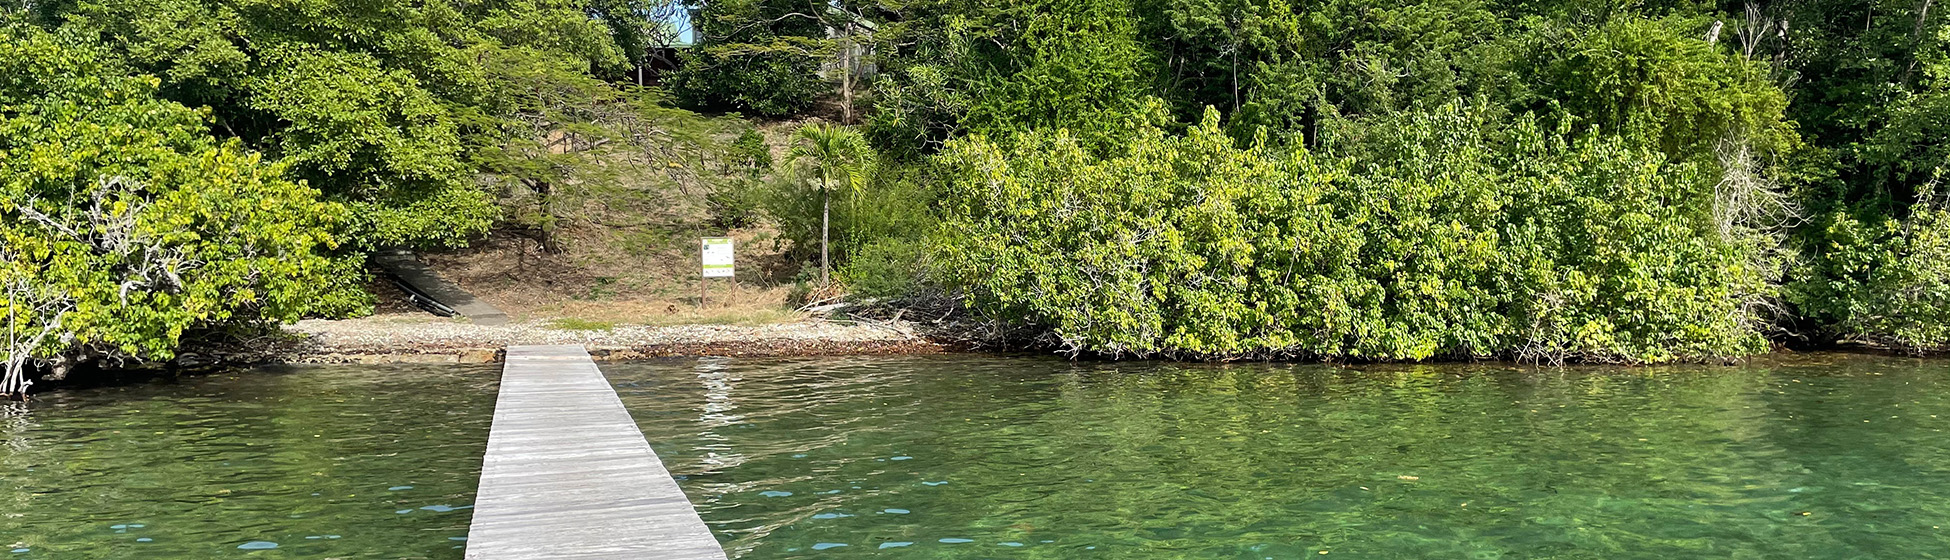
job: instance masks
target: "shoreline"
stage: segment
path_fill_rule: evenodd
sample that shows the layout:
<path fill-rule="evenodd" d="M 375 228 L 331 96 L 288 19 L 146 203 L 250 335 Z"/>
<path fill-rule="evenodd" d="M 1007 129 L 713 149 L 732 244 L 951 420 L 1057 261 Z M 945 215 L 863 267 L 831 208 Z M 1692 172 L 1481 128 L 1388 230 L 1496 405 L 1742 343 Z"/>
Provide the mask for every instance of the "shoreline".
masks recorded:
<path fill-rule="evenodd" d="M 844 324 L 818 319 L 755 325 L 715 325 L 623 326 L 585 330 L 559 328 L 546 321 L 523 321 L 500 325 L 479 325 L 460 320 L 426 318 L 419 316 L 379 316 L 348 320 L 307 320 L 281 328 L 286 339 L 224 354 L 222 361 L 230 363 L 355 364 L 436 363 L 500 363 L 507 345 L 580 344 L 600 363 L 654 358 L 699 356 L 770 357 L 931 354 L 953 351 L 953 347 L 922 337 L 906 324 Z"/>
<path fill-rule="evenodd" d="M 582 345 L 597 363 L 678 357 L 813 357 L 915 355 L 970 351 L 967 344 L 924 335 L 914 323 L 865 321 L 841 323 L 821 318 L 745 325 L 723 324 L 622 325 L 598 329 L 561 328 L 552 320 L 528 320 L 499 325 L 474 324 L 464 319 L 450 319 L 403 313 L 342 320 L 312 319 L 281 327 L 278 334 L 249 341 L 219 344 L 185 352 L 193 363 L 239 366 L 282 364 L 468 364 L 501 362 L 507 345 Z M 1812 348 L 1777 347 L 1767 352 L 1729 361 L 1735 363 L 1830 352 L 1921 358 L 1945 356 L 1934 353 L 1918 354 L 1858 343 Z M 1307 359 L 1270 360 L 1285 363 L 1335 363 L 1343 365 L 1374 365 L 1404 363 L 1475 363 L 1487 360 L 1433 360 L 1422 362 L 1372 362 Z M 1668 364 L 1638 364 L 1625 367 L 1652 367 L 1710 363 L 1684 361 Z M 1619 365 L 1572 362 L 1560 367 Z M 1519 364 L 1503 358 L 1486 361 Z"/>

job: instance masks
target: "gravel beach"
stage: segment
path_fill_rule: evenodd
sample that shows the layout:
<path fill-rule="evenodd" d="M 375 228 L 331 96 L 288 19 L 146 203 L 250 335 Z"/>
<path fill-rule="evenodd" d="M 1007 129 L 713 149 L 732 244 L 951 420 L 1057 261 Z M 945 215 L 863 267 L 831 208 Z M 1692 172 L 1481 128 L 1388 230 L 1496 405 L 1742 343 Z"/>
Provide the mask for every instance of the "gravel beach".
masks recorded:
<path fill-rule="evenodd" d="M 611 361 L 668 356 L 789 356 L 932 353 L 944 348 L 920 336 L 903 324 L 843 324 L 814 318 L 790 323 L 747 326 L 732 325 L 619 326 L 594 330 L 561 329 L 541 320 L 489 326 L 421 316 L 380 316 L 349 320 L 306 320 L 284 328 L 294 339 L 282 352 L 282 361 L 298 363 L 462 363 L 499 361 L 501 350 L 509 345 L 582 344 L 599 360 Z"/>

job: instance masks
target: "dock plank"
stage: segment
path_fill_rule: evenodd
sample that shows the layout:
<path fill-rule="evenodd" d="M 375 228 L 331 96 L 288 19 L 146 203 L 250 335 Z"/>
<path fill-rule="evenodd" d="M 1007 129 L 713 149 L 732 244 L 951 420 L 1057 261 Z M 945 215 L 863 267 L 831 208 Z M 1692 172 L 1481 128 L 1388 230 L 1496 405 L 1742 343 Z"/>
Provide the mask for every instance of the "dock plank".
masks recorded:
<path fill-rule="evenodd" d="M 510 346 L 508 350 L 465 553 L 467 560 L 584 559 L 723 560 L 727 557 L 650 446 L 604 376 L 581 346 Z"/>

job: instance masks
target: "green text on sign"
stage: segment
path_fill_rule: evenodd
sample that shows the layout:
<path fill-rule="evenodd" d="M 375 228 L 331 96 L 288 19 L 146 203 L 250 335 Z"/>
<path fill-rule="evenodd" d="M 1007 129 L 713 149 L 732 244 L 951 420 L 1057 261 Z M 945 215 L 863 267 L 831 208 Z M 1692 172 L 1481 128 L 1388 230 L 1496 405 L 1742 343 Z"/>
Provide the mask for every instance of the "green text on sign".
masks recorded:
<path fill-rule="evenodd" d="M 734 244 L 732 239 L 727 237 L 702 238 L 702 276 L 706 278 L 734 276 Z"/>

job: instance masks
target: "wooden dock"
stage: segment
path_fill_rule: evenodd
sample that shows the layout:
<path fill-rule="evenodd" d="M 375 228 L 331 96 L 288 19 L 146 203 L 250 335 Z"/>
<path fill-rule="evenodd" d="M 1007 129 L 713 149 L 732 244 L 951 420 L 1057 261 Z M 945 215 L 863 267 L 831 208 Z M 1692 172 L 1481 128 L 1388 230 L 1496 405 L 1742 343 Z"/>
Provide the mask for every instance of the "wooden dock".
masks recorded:
<path fill-rule="evenodd" d="M 510 346 L 507 353 L 465 555 L 467 560 L 578 559 L 725 560 L 724 552 L 653 451 L 607 380 L 581 346 Z"/>

